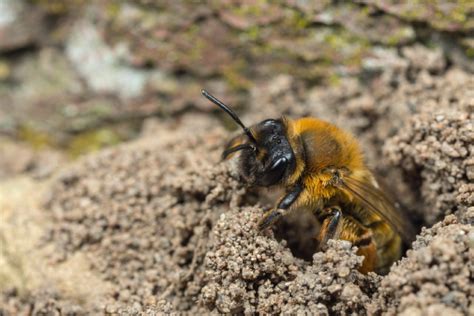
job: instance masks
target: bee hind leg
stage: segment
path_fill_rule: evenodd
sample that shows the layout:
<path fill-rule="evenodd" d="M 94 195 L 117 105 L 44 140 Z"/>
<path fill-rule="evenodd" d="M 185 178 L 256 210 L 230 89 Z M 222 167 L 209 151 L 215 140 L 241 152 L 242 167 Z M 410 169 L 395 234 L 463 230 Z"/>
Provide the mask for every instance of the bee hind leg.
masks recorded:
<path fill-rule="evenodd" d="M 321 228 L 316 238 L 318 242 L 318 249 L 320 250 L 325 248 L 329 239 L 339 239 L 341 231 L 342 216 L 343 218 L 342 212 L 339 206 L 332 206 L 323 209 L 318 215 L 318 219 L 322 222 Z"/>
<path fill-rule="evenodd" d="M 324 209 L 318 214 L 318 218 L 322 223 L 321 228 L 316 238 L 319 243 L 317 248 L 320 250 L 324 250 L 329 239 L 340 239 L 350 241 L 353 245 L 358 247 L 357 255 L 365 257 L 362 263 L 358 270 L 365 274 L 376 269 L 377 265 L 377 249 L 373 239 L 371 231 L 363 227 L 352 219 L 350 216 L 343 217 L 341 209 L 337 206 L 333 206 Z M 347 224 L 351 222 L 351 226 Z"/>

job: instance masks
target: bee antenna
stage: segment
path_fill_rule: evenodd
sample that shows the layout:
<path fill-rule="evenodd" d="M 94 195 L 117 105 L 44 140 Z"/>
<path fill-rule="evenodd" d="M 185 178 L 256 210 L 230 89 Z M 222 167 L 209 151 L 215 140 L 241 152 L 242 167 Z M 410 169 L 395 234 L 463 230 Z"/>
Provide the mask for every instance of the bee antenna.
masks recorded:
<path fill-rule="evenodd" d="M 257 142 L 255 138 L 251 132 L 249 128 L 244 125 L 237 115 L 231 108 L 203 89 L 201 92 L 204 97 L 205 97 L 212 102 L 217 105 L 229 115 L 237 124 L 241 126 L 245 133 L 251 141 L 255 144 L 257 144 Z"/>

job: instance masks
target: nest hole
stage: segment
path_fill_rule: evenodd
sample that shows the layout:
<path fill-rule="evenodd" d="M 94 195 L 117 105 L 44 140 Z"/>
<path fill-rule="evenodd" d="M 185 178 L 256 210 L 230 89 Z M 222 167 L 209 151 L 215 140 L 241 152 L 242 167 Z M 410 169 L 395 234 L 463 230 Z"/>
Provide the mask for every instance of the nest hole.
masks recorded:
<path fill-rule="evenodd" d="M 307 211 L 303 210 L 297 210 L 285 216 L 272 227 L 276 240 L 280 241 L 284 240 L 294 257 L 302 259 L 311 263 L 313 256 L 318 250 L 318 242 L 316 238 L 321 226 L 319 222 L 314 215 Z M 254 190 L 253 195 L 254 199 L 269 207 L 281 196 L 282 192 L 270 190 Z M 401 207 L 407 211 L 408 218 L 412 223 L 418 235 L 424 222 L 422 218 L 415 212 L 403 205 Z M 406 252 L 412 247 L 404 243 L 402 247 L 402 254 L 400 259 L 406 256 Z"/>
<path fill-rule="evenodd" d="M 318 244 L 316 238 L 315 238 L 320 228 L 320 224 L 313 215 L 308 212 L 302 211 L 295 211 L 295 212 L 286 216 L 275 225 L 273 229 L 275 236 L 278 241 L 285 240 L 289 249 L 295 257 L 308 261 L 312 261 L 312 258 L 317 249 Z"/>

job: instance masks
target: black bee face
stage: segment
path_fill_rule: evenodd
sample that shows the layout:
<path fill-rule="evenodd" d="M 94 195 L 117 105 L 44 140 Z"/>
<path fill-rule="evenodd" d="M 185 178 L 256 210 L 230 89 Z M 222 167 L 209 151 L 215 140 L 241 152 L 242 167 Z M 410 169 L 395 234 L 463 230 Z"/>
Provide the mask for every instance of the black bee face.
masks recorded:
<path fill-rule="evenodd" d="M 251 184 L 262 186 L 269 186 L 277 184 L 286 177 L 290 175 L 294 170 L 296 165 L 293 151 L 288 141 L 286 133 L 286 127 L 281 120 L 268 119 L 256 125 L 251 128 L 252 132 L 255 136 L 256 142 L 255 150 L 250 149 L 242 151 L 240 158 L 240 168 L 242 176 Z"/>
<path fill-rule="evenodd" d="M 240 170 L 242 175 L 249 183 L 261 186 L 270 186 L 280 183 L 283 179 L 291 174 L 295 169 L 296 165 L 294 153 L 288 141 L 286 134 L 286 127 L 282 120 L 268 119 L 254 126 L 250 129 L 245 126 L 235 112 L 225 104 L 204 90 L 202 90 L 202 95 L 218 106 L 230 116 L 244 131 L 242 138 L 246 138 L 247 141 L 232 143 L 223 151 L 223 159 L 238 151 L 241 151 L 240 162 Z"/>

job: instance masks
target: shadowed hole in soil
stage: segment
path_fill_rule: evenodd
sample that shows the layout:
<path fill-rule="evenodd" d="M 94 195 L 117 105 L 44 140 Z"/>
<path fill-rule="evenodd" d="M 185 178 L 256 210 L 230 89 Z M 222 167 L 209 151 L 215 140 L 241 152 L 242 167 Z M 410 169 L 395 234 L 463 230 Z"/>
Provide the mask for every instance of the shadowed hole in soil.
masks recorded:
<path fill-rule="evenodd" d="M 315 237 L 316 237 L 320 229 L 320 222 L 308 211 L 302 210 L 298 210 L 284 217 L 274 225 L 273 230 L 277 241 L 286 240 L 287 246 L 295 257 L 308 261 L 312 261 L 312 257 L 317 251 L 318 243 Z M 423 225 L 423 220 L 414 213 L 407 212 L 408 219 L 412 222 L 417 235 L 419 234 Z M 405 257 L 407 251 L 411 249 L 411 245 L 404 244 L 402 250 L 402 258 Z"/>
<path fill-rule="evenodd" d="M 314 254 L 317 252 L 318 243 L 315 237 L 316 237 L 320 229 L 320 223 L 310 212 L 301 210 L 293 213 L 285 217 L 273 226 L 275 237 L 278 241 L 285 240 L 287 244 L 287 246 L 295 257 L 311 262 Z M 411 245 L 404 245 L 402 249 L 402 258 L 405 257 L 407 251 L 411 249 Z M 421 226 L 416 223 L 414 224 L 417 234 L 421 231 Z"/>
<path fill-rule="evenodd" d="M 317 250 L 317 242 L 315 238 L 320 228 L 320 224 L 310 212 L 299 210 L 286 216 L 275 225 L 273 229 L 277 240 L 285 240 L 289 249 L 295 257 L 303 259 L 307 261 L 311 261 L 314 254 Z"/>
<path fill-rule="evenodd" d="M 271 228 L 274 232 L 275 238 L 279 241 L 285 240 L 288 247 L 295 257 L 308 261 L 312 261 L 312 258 L 317 249 L 317 242 L 315 237 L 319 230 L 320 225 L 316 218 L 309 212 L 304 210 L 297 210 L 285 216 L 281 219 Z M 250 187 L 246 195 L 244 205 L 252 205 L 261 204 L 265 210 L 270 209 L 283 193 L 283 190 L 277 188 L 273 189 L 254 187 Z"/>

